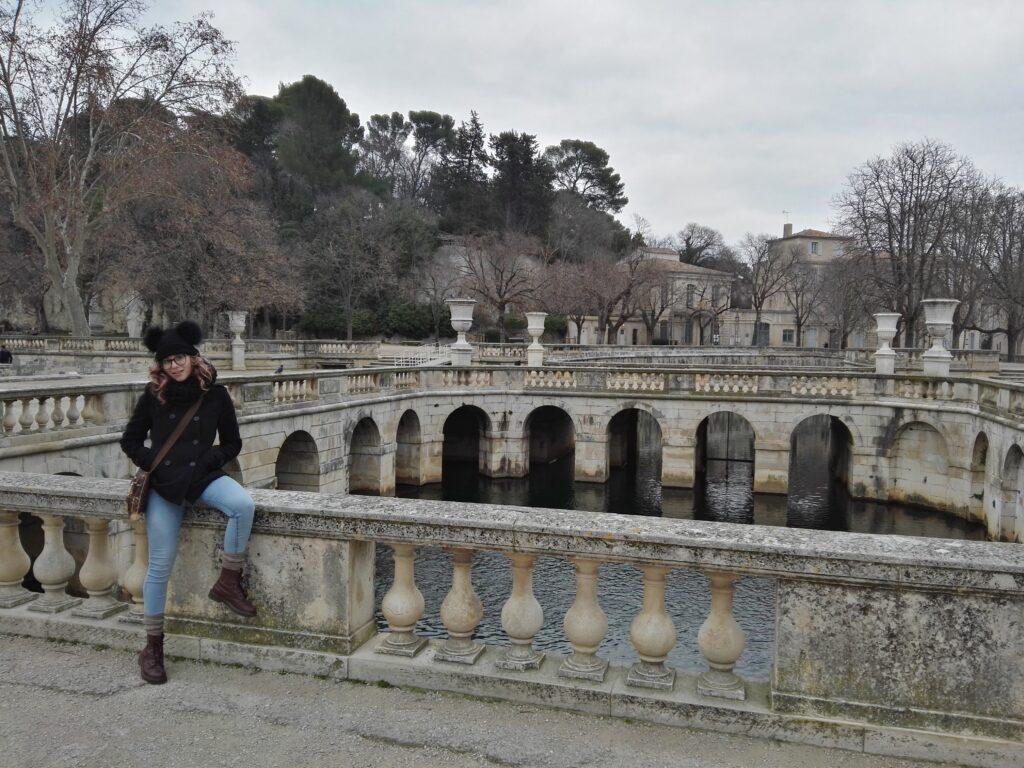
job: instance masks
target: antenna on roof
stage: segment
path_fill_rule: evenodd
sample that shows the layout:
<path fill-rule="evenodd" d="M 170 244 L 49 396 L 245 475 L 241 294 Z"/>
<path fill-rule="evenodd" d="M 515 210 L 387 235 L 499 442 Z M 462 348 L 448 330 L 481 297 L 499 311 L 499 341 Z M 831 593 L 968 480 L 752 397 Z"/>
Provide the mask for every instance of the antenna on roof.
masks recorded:
<path fill-rule="evenodd" d="M 790 212 L 786 210 L 782 210 L 782 212 L 786 220 L 788 220 L 790 215 Z"/>

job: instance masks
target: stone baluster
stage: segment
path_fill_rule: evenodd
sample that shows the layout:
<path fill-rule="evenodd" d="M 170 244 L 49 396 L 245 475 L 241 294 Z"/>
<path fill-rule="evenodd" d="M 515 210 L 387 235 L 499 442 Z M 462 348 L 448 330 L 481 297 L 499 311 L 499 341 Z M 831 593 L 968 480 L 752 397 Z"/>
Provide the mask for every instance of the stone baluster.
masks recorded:
<path fill-rule="evenodd" d="M 501 610 L 502 626 L 511 641 L 511 646 L 504 656 L 496 662 L 496 667 L 518 671 L 539 668 L 545 655 L 533 648 L 533 638 L 543 625 L 543 611 L 533 592 L 532 583 L 533 566 L 536 559 L 534 555 L 521 553 L 512 553 L 508 555 L 512 561 L 513 573 L 512 593 Z"/>
<path fill-rule="evenodd" d="M 144 518 L 131 522 L 134 550 L 132 564 L 126 572 L 123 579 L 123 587 L 131 595 L 132 603 L 127 612 L 119 619 L 123 622 L 136 623 L 141 623 L 144 615 L 143 598 L 143 589 L 148 567 L 148 537 Z"/>
<path fill-rule="evenodd" d="M 70 395 L 68 404 L 67 417 L 68 426 L 78 426 L 81 415 L 78 406 L 78 395 Z"/>
<path fill-rule="evenodd" d="M 50 416 L 50 398 L 46 396 L 41 396 L 37 398 L 38 405 L 35 416 L 35 421 L 38 431 L 43 431 L 49 428 Z"/>
<path fill-rule="evenodd" d="M 21 398 L 21 411 L 18 423 L 19 423 L 22 433 L 30 431 L 34 422 L 32 415 L 31 408 L 32 398 Z"/>
<path fill-rule="evenodd" d="M 665 666 L 665 659 L 676 643 L 676 629 L 665 608 L 666 578 L 669 568 L 655 565 L 640 565 L 643 576 L 643 607 L 631 623 L 630 638 L 641 660 L 631 667 L 627 677 L 627 685 L 659 689 L 672 689 L 676 671 Z"/>
<path fill-rule="evenodd" d="M 59 429 L 63 427 L 65 415 L 62 404 L 63 402 L 64 396 L 58 395 L 53 398 L 53 404 L 50 417 L 54 429 Z"/>
<path fill-rule="evenodd" d="M 734 674 L 733 669 L 745 646 L 745 635 L 732 614 L 734 584 L 740 576 L 732 573 L 706 572 L 710 582 L 711 602 L 710 614 L 698 632 L 698 644 L 710 669 L 699 676 L 697 684 L 698 692 L 703 695 L 742 700 L 746 697 L 744 682 Z"/>
<path fill-rule="evenodd" d="M 15 404 L 19 401 L 15 399 L 4 400 L 4 408 L 3 429 L 4 433 L 8 434 L 13 433 L 18 423 L 15 413 Z"/>
<path fill-rule="evenodd" d="M 89 547 L 86 559 L 78 575 L 82 585 L 89 594 L 89 598 L 73 611 L 74 615 L 90 618 L 106 618 L 128 607 L 114 599 L 113 593 L 116 582 L 116 570 L 111 556 L 109 544 L 109 523 L 106 519 L 96 518 L 87 518 L 86 523 L 89 540 Z"/>
<path fill-rule="evenodd" d="M 564 630 L 574 652 L 562 663 L 558 671 L 559 676 L 599 681 L 603 681 L 609 663 L 596 655 L 598 649 L 607 632 L 608 626 L 607 617 L 597 601 L 597 580 L 600 561 L 575 556 L 573 560 L 575 566 L 577 586 L 575 599 L 564 619 Z"/>
<path fill-rule="evenodd" d="M 19 517 L 16 512 L 0 511 L 0 608 L 11 608 L 35 599 L 38 595 L 23 588 L 21 583 L 31 567 L 31 561 L 21 544 L 19 532 Z"/>
<path fill-rule="evenodd" d="M 415 635 L 415 626 L 424 613 L 425 605 L 424 597 L 415 584 L 414 565 L 416 548 L 409 544 L 392 544 L 394 567 L 393 583 L 382 600 L 381 609 L 389 627 L 389 632 L 374 650 L 378 653 L 410 657 L 415 656 L 426 643 L 426 639 Z"/>
<path fill-rule="evenodd" d="M 29 606 L 29 610 L 47 613 L 56 613 L 79 604 L 82 600 L 66 593 L 66 587 L 75 572 L 75 561 L 65 546 L 63 536 L 65 522 L 62 517 L 54 515 L 40 515 L 44 534 L 44 546 L 33 567 L 33 574 L 44 589 L 44 594 Z"/>
<path fill-rule="evenodd" d="M 473 551 L 468 549 L 453 549 L 453 568 L 452 585 L 441 606 L 440 611 L 441 620 L 448 632 L 449 636 L 435 654 L 435 660 L 467 664 L 473 664 L 484 650 L 483 645 L 472 642 L 472 637 L 483 616 L 483 606 L 472 587 L 471 574 Z"/>
<path fill-rule="evenodd" d="M 102 424 L 104 420 L 102 409 L 102 395 L 98 394 L 89 394 L 84 396 L 84 407 L 82 413 L 83 422 L 90 425 L 97 425 Z"/>

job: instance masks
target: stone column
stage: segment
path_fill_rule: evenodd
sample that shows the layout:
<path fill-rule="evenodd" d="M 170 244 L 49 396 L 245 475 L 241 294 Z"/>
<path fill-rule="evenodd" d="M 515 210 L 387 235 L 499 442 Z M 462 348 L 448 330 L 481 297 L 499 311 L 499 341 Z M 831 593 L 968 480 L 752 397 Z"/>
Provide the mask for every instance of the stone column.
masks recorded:
<path fill-rule="evenodd" d="M 694 488 L 695 446 L 695 438 L 691 435 L 679 435 L 670 433 L 666 435 L 662 450 L 662 487 L 687 488 Z"/>
<path fill-rule="evenodd" d="M 698 677 L 697 690 L 702 695 L 740 700 L 745 700 L 745 685 L 732 671 L 745 646 L 745 637 L 732 613 L 734 586 L 739 577 L 736 573 L 706 572 L 710 583 L 711 599 L 711 611 L 698 633 L 698 644 L 710 668 Z"/>
<path fill-rule="evenodd" d="M 598 435 L 586 434 L 581 433 L 576 436 L 574 459 L 574 481 L 585 482 L 603 483 L 607 481 L 609 476 L 609 448 L 607 434 Z"/>
<path fill-rule="evenodd" d="M 474 664 L 484 649 L 483 645 L 472 642 L 472 637 L 483 616 L 483 606 L 472 587 L 471 574 L 473 551 L 461 548 L 453 550 L 453 567 L 452 586 L 441 605 L 440 614 L 442 622 L 450 635 L 435 654 L 434 660 L 466 664 Z"/>
<path fill-rule="evenodd" d="M 673 687 L 676 671 L 665 667 L 665 659 L 676 643 L 676 629 L 665 608 L 666 576 L 670 568 L 653 565 L 641 565 L 644 589 L 642 610 L 633 620 L 630 630 L 630 638 L 640 658 L 631 668 L 627 676 L 627 684 L 633 686 L 668 690 Z"/>
<path fill-rule="evenodd" d="M 496 662 L 496 667 L 518 671 L 539 668 L 544 655 L 533 648 L 533 638 L 543 625 L 543 610 L 533 593 L 532 584 L 532 573 L 535 560 L 535 555 L 520 553 L 509 553 L 513 566 L 513 581 L 512 592 L 501 612 L 502 625 L 511 642 L 511 646 L 503 658 Z"/>
<path fill-rule="evenodd" d="M 875 313 L 874 317 L 876 321 L 876 331 L 879 347 L 874 355 L 875 361 L 876 373 L 880 375 L 894 375 L 896 354 L 890 345 L 896 334 L 900 313 Z"/>
<path fill-rule="evenodd" d="M 424 613 L 425 605 L 424 597 L 415 584 L 414 567 L 416 547 L 409 544 L 392 544 L 394 567 L 394 575 L 392 585 L 382 600 L 381 609 L 388 623 L 390 631 L 376 647 L 375 652 L 384 654 L 413 657 L 427 644 L 425 639 L 415 635 L 415 626 Z"/>
<path fill-rule="evenodd" d="M 89 594 L 89 599 L 73 611 L 74 615 L 90 618 L 105 618 L 123 610 L 128 606 L 114 599 L 113 592 L 116 581 L 116 572 L 109 548 L 109 523 L 106 519 L 90 518 L 86 520 L 89 539 L 89 547 L 86 559 L 79 573 L 80 582 Z"/>
<path fill-rule="evenodd" d="M 597 580 L 600 561 L 575 556 L 573 560 L 576 571 L 577 589 L 574 603 L 565 615 L 563 627 L 574 652 L 562 663 L 558 671 L 558 676 L 589 680 L 599 682 L 603 681 L 609 663 L 596 655 L 598 649 L 607 632 L 608 625 L 607 618 L 600 606 L 597 597 Z"/>
<path fill-rule="evenodd" d="M 123 578 L 123 587 L 131 595 L 131 604 L 128 611 L 119 620 L 128 623 L 141 623 L 144 615 L 143 598 L 143 588 L 148 569 L 148 537 L 144 518 L 131 522 L 134 551 L 133 561 Z"/>
<path fill-rule="evenodd" d="M 75 560 L 67 550 L 63 540 L 64 518 L 53 515 L 40 515 L 43 524 L 44 540 L 43 549 L 33 566 L 33 573 L 44 589 L 44 595 L 29 605 L 29 610 L 46 613 L 56 613 L 78 605 L 82 599 L 73 597 L 66 592 L 66 587 L 75 572 Z"/>
<path fill-rule="evenodd" d="M 954 314 L 959 301 L 954 299 L 926 299 L 921 302 L 924 308 L 926 324 L 932 345 L 922 356 L 924 374 L 928 376 L 949 377 L 952 356 L 946 347 L 946 337 L 952 328 Z"/>
<path fill-rule="evenodd" d="M 36 599 L 37 594 L 23 588 L 21 583 L 31 567 L 31 561 L 21 544 L 19 532 L 19 517 L 17 512 L 0 511 L 0 608 L 11 608 Z"/>
<path fill-rule="evenodd" d="M 226 313 L 228 317 L 230 331 L 234 334 L 231 344 L 232 358 L 232 370 L 246 370 L 245 357 L 245 343 L 240 334 L 245 330 L 247 312 L 243 311 L 230 311 Z"/>
<path fill-rule="evenodd" d="M 543 312 L 527 312 L 526 315 L 528 323 L 528 332 L 533 340 L 527 350 L 527 365 L 532 368 L 541 367 L 544 365 L 544 349 L 540 341 L 540 339 L 544 331 L 544 324 L 547 313 Z"/>
<path fill-rule="evenodd" d="M 452 346 L 452 366 L 461 367 L 471 366 L 473 350 L 466 338 L 466 333 L 472 328 L 472 319 L 475 300 L 469 299 L 448 299 L 445 303 L 450 307 L 451 323 L 458 335 L 457 340 Z"/>

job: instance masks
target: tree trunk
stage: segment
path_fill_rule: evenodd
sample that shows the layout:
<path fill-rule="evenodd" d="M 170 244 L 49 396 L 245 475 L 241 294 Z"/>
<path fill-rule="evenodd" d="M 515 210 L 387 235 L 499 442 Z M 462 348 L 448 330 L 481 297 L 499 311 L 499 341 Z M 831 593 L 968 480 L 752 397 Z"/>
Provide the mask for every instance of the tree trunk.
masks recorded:
<path fill-rule="evenodd" d="M 498 316 L 499 338 L 500 343 L 504 344 L 506 340 L 505 313 L 506 305 L 503 303 L 498 303 Z"/>
<path fill-rule="evenodd" d="M 795 335 L 795 346 L 798 348 L 802 347 L 802 327 L 803 323 L 799 322 L 796 322 Z"/>
<path fill-rule="evenodd" d="M 1008 349 L 1007 352 L 1007 362 L 1016 362 L 1017 358 L 1016 349 L 1021 332 L 1021 328 L 1012 323 L 1008 323 L 1007 330 Z"/>

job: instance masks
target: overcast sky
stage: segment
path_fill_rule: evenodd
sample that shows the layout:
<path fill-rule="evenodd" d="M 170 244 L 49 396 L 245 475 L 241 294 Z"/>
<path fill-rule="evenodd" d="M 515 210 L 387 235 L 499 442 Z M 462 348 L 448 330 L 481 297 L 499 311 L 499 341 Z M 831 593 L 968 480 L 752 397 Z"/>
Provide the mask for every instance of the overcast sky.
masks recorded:
<path fill-rule="evenodd" d="M 988 172 L 1016 184 L 1024 183 L 1024 2 L 960 2 L 748 1 L 686 2 L 517 0 L 513 2 L 298 0 L 275 2 L 159 0 L 151 15 L 163 22 L 214 9 L 214 21 L 237 45 L 237 68 L 250 92 L 273 96 L 279 84 L 311 73 L 331 83 L 363 121 L 374 113 L 426 108 L 448 113 L 460 120 L 475 108 L 489 133 L 510 129 L 536 134 L 543 147 L 565 138 L 590 139 L 607 150 L 631 201 L 620 217 L 628 225 L 636 213 L 647 218 L 657 234 L 670 234 L 691 220 L 717 227 L 732 242 L 748 231 L 780 232 L 786 209 L 797 229 L 829 226 L 831 200 L 852 167 L 904 140 L 927 136 L 945 140 Z"/>

